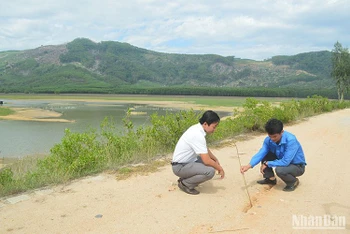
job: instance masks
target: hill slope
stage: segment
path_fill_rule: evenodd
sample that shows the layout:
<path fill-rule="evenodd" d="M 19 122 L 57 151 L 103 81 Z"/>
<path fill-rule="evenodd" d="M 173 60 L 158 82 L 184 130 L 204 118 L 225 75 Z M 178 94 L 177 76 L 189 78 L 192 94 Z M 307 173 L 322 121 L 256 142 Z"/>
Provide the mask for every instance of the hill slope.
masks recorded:
<path fill-rule="evenodd" d="M 325 51 L 304 53 L 292 56 L 277 56 L 265 61 L 258 61 L 238 59 L 233 56 L 225 57 L 211 54 L 203 55 L 170 54 L 156 52 L 136 47 L 126 43 L 114 42 L 109 41 L 97 43 L 85 38 L 79 38 L 67 44 L 54 46 L 43 46 L 32 50 L 0 52 L 0 92 L 99 92 L 103 93 L 110 92 L 126 85 L 136 87 L 153 87 L 176 86 L 182 85 L 191 86 L 230 87 L 265 87 L 276 88 L 280 87 L 305 88 L 311 87 L 318 89 L 334 87 L 334 83 L 330 77 L 331 67 L 331 52 Z"/>

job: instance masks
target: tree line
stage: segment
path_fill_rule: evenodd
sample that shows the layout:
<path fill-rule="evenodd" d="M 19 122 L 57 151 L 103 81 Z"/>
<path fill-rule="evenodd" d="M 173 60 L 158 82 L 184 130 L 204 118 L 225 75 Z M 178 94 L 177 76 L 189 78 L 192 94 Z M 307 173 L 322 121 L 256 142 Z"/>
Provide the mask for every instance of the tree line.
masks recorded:
<path fill-rule="evenodd" d="M 117 88 L 106 88 L 102 89 L 99 87 L 90 87 L 68 86 L 61 88 L 41 89 L 37 88 L 35 93 L 69 94 L 89 93 L 92 94 L 132 94 L 155 95 L 183 95 L 206 96 L 228 96 L 251 97 L 278 97 L 301 98 L 310 97 L 314 95 L 317 95 L 331 99 L 337 99 L 337 91 L 335 88 L 329 89 L 301 88 L 297 89 L 291 88 L 268 88 L 258 87 L 254 88 L 250 87 L 244 88 L 214 87 L 188 87 L 182 86 L 160 87 L 138 87 L 127 85 L 129 86 L 121 86 Z M 15 91 L 9 92 L 4 92 L 0 86 L 0 93 L 16 93 Z M 346 94 L 344 96 L 345 99 L 350 99 L 350 95 Z M 28 94 L 32 92 L 24 92 Z"/>

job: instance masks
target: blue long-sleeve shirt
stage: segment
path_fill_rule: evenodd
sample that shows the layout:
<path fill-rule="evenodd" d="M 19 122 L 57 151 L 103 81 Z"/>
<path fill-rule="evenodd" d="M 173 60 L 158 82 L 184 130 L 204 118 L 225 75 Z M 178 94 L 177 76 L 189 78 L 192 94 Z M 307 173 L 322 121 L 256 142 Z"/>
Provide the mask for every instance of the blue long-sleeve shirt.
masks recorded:
<path fill-rule="evenodd" d="M 275 167 L 279 166 L 282 167 L 287 166 L 291 164 L 306 164 L 304 153 L 301 145 L 297 139 L 294 135 L 286 131 L 283 131 L 281 139 L 278 145 L 270 139 L 270 137 L 265 138 L 261 149 L 253 156 L 249 164 L 253 167 L 263 160 L 263 159 L 270 151 L 276 155 L 277 159 L 273 161 L 268 161 L 268 167 Z"/>

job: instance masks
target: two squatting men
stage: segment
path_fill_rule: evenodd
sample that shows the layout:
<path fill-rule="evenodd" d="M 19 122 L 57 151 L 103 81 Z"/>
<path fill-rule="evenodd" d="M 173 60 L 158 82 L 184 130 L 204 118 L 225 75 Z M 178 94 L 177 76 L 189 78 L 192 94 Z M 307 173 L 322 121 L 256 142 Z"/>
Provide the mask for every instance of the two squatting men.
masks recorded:
<path fill-rule="evenodd" d="M 207 146 L 205 135 L 214 133 L 220 121 L 219 116 L 214 111 L 208 110 L 202 116 L 197 124 L 193 125 L 185 131 L 178 141 L 175 148 L 171 164 L 174 174 L 179 177 L 178 182 L 178 187 L 186 193 L 196 195 L 201 193 L 195 188 L 200 184 L 213 178 L 217 170 L 222 179 L 225 175 L 224 170 L 216 157 Z M 295 136 L 288 132 L 283 130 L 283 123 L 279 120 L 275 119 L 271 119 L 265 124 L 265 129 L 268 135 L 263 142 L 262 148 L 251 158 L 250 163 L 240 168 L 241 173 L 245 172 L 261 162 L 261 166 L 260 170 L 263 175 L 264 179 L 257 181 L 260 184 L 266 184 L 275 185 L 277 181 L 273 169 L 274 168 L 278 177 L 283 180 L 286 184 L 284 191 L 292 191 L 298 186 L 299 181 L 296 177 L 300 176 L 304 173 L 306 163 L 302 147 Z"/>

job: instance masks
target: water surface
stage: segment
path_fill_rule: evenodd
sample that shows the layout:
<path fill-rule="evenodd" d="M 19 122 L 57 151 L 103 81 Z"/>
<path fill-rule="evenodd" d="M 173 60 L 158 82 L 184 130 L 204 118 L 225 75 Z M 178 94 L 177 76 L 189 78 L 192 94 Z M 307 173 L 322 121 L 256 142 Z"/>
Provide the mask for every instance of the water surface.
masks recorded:
<path fill-rule="evenodd" d="M 48 154 L 50 150 L 55 144 L 60 142 L 64 134 L 65 129 L 67 128 L 74 132 L 83 132 L 92 128 L 93 129 L 100 130 L 100 125 L 105 117 L 112 117 L 115 121 L 117 126 L 121 133 L 124 131 L 123 124 L 123 119 L 128 108 L 132 108 L 137 112 L 146 112 L 142 115 L 132 115 L 131 119 L 135 127 L 149 124 L 150 120 L 150 115 L 156 112 L 160 115 L 165 115 L 166 112 L 173 113 L 180 111 L 169 108 L 164 108 L 145 105 L 125 103 L 95 102 L 63 101 L 51 100 L 4 100 L 5 106 L 10 107 L 33 108 L 39 108 L 58 112 L 63 114 L 60 118 L 76 121 L 73 123 L 49 122 L 21 121 L 7 120 L 0 120 L 0 158 L 20 158 L 28 155 L 43 154 Z M 227 112 L 218 113 L 221 117 L 228 114 Z"/>

